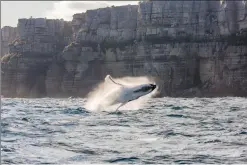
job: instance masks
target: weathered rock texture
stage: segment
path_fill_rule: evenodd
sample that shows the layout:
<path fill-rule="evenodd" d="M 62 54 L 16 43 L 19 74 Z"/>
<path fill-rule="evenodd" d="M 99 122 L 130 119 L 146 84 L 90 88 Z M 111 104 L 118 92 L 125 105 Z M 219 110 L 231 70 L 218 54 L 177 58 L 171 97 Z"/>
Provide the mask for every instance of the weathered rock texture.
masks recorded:
<path fill-rule="evenodd" d="M 247 29 L 246 6 L 242 1 L 226 1 L 222 4 L 218 1 L 151 1 L 142 2 L 138 5 L 132 5 L 116 7 L 111 7 L 94 10 L 89 10 L 85 13 L 74 14 L 72 22 L 65 22 L 61 20 L 29 19 L 19 19 L 18 26 L 19 39 L 9 46 L 10 53 L 2 62 L 2 94 L 8 96 L 84 96 L 91 90 L 94 85 L 103 80 L 106 75 L 110 73 L 113 77 L 132 76 L 141 76 L 146 75 L 156 77 L 161 90 L 161 96 L 247 96 L 247 43 L 245 30 Z"/>
<path fill-rule="evenodd" d="M 49 67 L 66 45 L 68 44 L 71 37 L 72 30 L 70 22 L 66 22 L 62 20 L 53 20 L 41 18 L 34 19 L 19 19 L 17 28 L 18 32 L 18 36 L 9 46 L 9 53 L 2 57 L 2 94 L 5 96 L 14 96 L 21 97 L 28 96 L 32 97 L 41 96 L 46 96 L 46 84 L 45 84 L 47 77 L 46 75 Z"/>
<path fill-rule="evenodd" d="M 1 57 L 4 55 L 9 53 L 9 44 L 17 38 L 18 36 L 17 28 L 15 27 L 6 26 L 2 28 L 1 31 Z"/>

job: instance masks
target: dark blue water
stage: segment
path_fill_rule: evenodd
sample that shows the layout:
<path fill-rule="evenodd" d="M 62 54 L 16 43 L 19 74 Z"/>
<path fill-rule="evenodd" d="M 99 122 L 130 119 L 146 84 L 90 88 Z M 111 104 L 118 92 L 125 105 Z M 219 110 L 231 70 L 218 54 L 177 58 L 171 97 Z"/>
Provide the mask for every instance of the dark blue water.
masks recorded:
<path fill-rule="evenodd" d="M 247 162 L 247 98 L 225 98 L 203 99 L 196 98 L 192 99 L 172 98 L 153 99 L 148 102 L 143 109 L 123 111 L 119 113 L 111 112 L 94 112 L 86 111 L 83 107 L 84 103 L 84 99 L 54 99 L 50 98 L 38 99 L 10 99 L 4 98 L 2 101 L 2 118 L 1 151 L 2 163 L 11 164 L 73 164 L 78 163 L 97 164 L 180 164 L 184 163 L 189 164 L 208 164 L 212 163 L 219 164 L 243 164 Z"/>

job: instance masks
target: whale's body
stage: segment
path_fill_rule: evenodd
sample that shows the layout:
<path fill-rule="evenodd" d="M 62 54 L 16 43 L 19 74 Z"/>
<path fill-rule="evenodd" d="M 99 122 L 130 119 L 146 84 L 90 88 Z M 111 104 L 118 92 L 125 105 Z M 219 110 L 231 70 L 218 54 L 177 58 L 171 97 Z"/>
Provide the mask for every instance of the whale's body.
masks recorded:
<path fill-rule="evenodd" d="M 107 75 L 105 79 L 105 81 L 109 80 L 120 87 L 119 90 L 113 92 L 109 92 L 109 94 L 105 97 L 110 97 L 115 99 L 111 99 L 111 102 L 110 100 L 109 105 L 113 105 L 121 103 L 120 104 L 120 105 L 117 109 L 117 110 L 122 106 L 131 101 L 135 100 L 152 92 L 156 87 L 156 85 L 152 84 L 145 84 L 133 86 L 126 86 L 118 83 L 113 80 L 110 75 Z"/>

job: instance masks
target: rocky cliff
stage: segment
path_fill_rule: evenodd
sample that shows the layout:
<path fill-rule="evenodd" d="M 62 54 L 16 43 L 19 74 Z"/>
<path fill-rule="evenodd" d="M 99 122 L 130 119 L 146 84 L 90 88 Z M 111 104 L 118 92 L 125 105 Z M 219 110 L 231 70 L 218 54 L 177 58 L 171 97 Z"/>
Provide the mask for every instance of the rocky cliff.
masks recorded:
<path fill-rule="evenodd" d="M 4 55 L 9 53 L 9 43 L 10 43 L 15 40 L 18 37 L 17 28 L 15 27 L 6 26 L 2 28 L 1 31 L 2 38 L 1 39 L 1 58 Z"/>
<path fill-rule="evenodd" d="M 198 1 L 150 1 L 132 5 L 103 8 L 75 14 L 71 22 L 60 20 L 38 19 L 18 19 L 18 38 L 9 45 L 9 53 L 2 58 L 2 94 L 6 96 L 33 97 L 48 96 L 52 97 L 73 96 L 84 96 L 109 73 L 114 77 L 131 76 L 141 76 L 146 75 L 155 77 L 160 87 L 162 96 L 247 96 L 247 43 L 245 30 L 247 29 L 246 10 L 246 4 L 241 1 Z"/>

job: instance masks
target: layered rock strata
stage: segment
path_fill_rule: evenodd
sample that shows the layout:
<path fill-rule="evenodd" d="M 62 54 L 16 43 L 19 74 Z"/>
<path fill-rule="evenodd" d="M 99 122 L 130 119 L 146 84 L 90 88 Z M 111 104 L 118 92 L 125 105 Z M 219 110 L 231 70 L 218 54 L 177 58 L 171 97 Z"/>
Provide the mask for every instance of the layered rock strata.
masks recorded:
<path fill-rule="evenodd" d="M 19 19 L 17 26 L 19 38 L 9 46 L 9 54 L 2 63 L 2 94 L 8 96 L 36 97 L 47 96 L 53 97 L 72 96 L 84 96 L 98 83 L 103 80 L 106 75 L 110 73 L 113 77 L 132 76 L 150 76 L 155 77 L 160 87 L 161 96 L 247 96 L 247 45 L 246 34 L 247 24 L 245 3 L 241 1 L 189 1 L 150 1 L 148 2 L 141 2 L 137 5 L 103 8 L 95 10 L 89 10 L 85 13 L 74 14 L 72 22 L 66 22 L 62 20 L 30 19 Z"/>
<path fill-rule="evenodd" d="M 9 44 L 17 38 L 18 36 L 17 28 L 15 27 L 6 26 L 2 28 L 1 31 L 1 58 L 4 55 L 9 53 Z"/>

